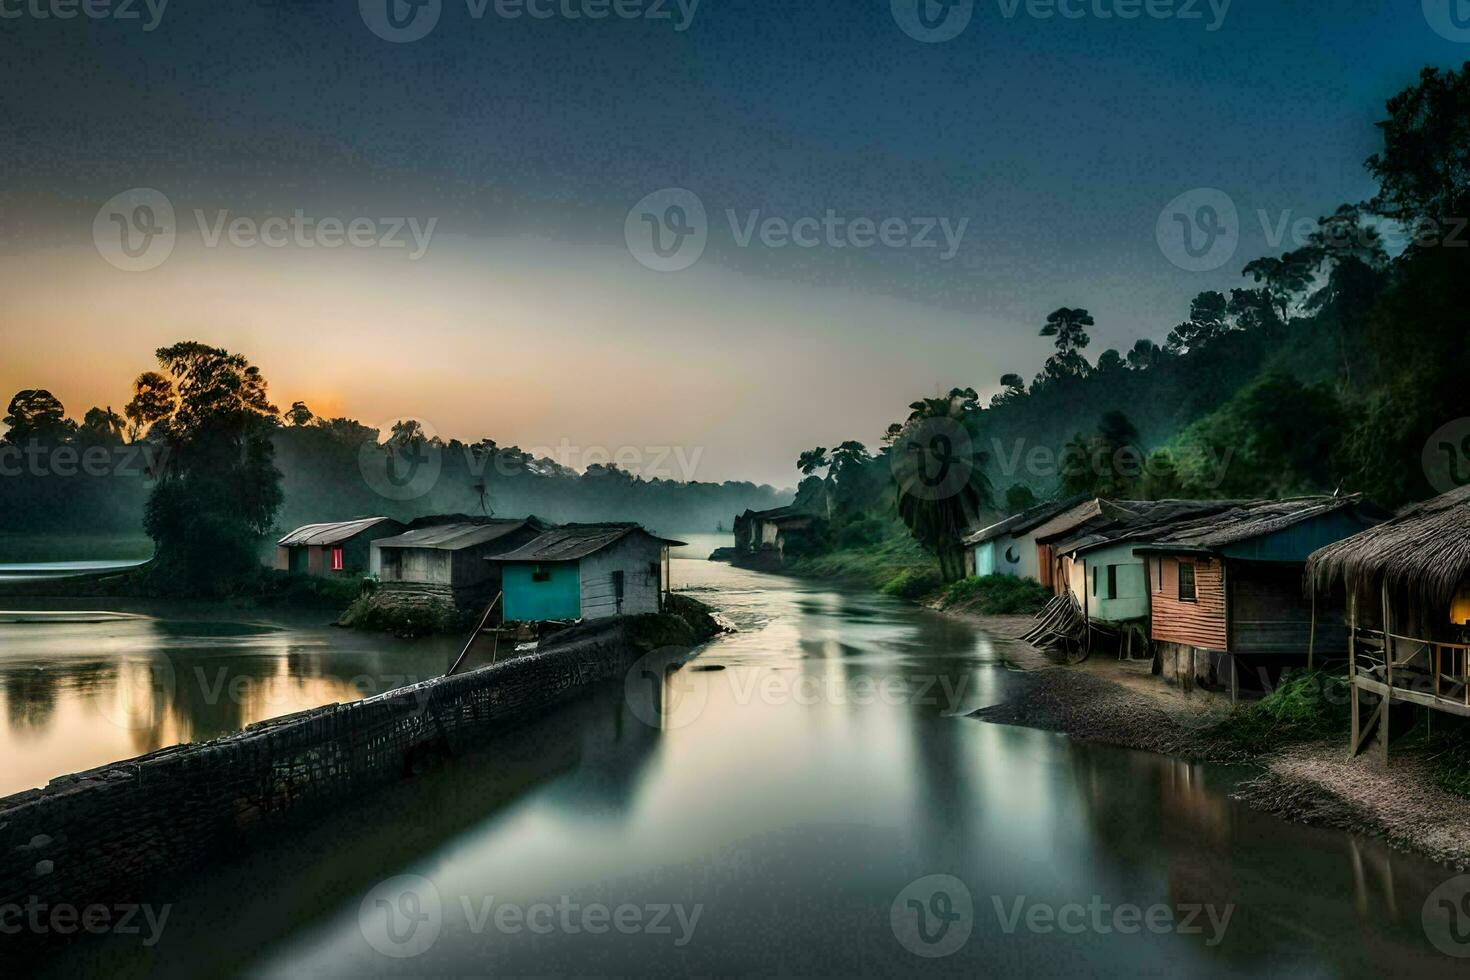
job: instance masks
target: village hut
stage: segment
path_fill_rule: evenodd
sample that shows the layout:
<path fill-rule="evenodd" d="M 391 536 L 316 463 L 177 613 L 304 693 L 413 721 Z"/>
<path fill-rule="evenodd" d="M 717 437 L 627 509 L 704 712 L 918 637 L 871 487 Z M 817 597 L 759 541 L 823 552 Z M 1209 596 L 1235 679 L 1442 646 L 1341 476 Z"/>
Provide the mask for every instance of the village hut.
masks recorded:
<path fill-rule="evenodd" d="M 622 615 L 641 615 L 661 612 L 670 586 L 670 549 L 685 543 L 657 536 L 634 523 L 572 524 L 546 530 L 522 546 L 490 558 L 487 564 L 497 567 L 503 593 L 503 617 L 506 622 L 590 620 Z"/>
<path fill-rule="evenodd" d="M 735 563 L 746 567 L 778 569 L 784 565 L 788 550 L 795 551 L 810 541 L 821 520 L 819 516 L 804 507 L 789 504 L 789 506 L 761 511 L 748 510 L 734 519 L 735 546 Z"/>
<path fill-rule="evenodd" d="M 1151 501 L 1100 501 L 1097 516 L 1046 541 L 1055 565 L 1055 579 L 1073 598 L 1087 623 L 1111 627 L 1144 621 L 1149 613 L 1148 580 L 1144 558 L 1134 553 L 1138 542 L 1163 534 L 1177 524 L 1222 511 L 1240 502 L 1173 500 Z"/>
<path fill-rule="evenodd" d="M 454 519 L 440 524 L 441 518 L 422 518 L 401 534 L 374 542 L 372 568 L 380 582 L 380 590 L 448 599 L 460 611 L 482 608 L 493 599 L 500 586 L 500 567 L 484 560 L 520 547 L 551 526 L 534 516 L 515 519 Z"/>
<path fill-rule="evenodd" d="M 1470 716 L 1470 686 L 1467 682 L 1467 657 L 1470 653 L 1470 487 L 1464 487 L 1404 510 L 1385 523 L 1315 551 L 1308 560 L 1309 581 L 1315 595 L 1339 597 L 1346 603 L 1351 642 L 1349 662 L 1353 726 L 1351 748 L 1356 754 L 1372 734 L 1386 759 L 1390 717 L 1396 705 L 1411 705 L 1459 716 Z"/>
<path fill-rule="evenodd" d="M 280 539 L 277 544 L 274 568 L 283 571 L 310 576 L 359 575 L 367 573 L 371 565 L 371 546 L 375 541 L 401 533 L 405 526 L 399 522 L 385 517 L 368 517 L 342 522 L 309 524 L 298 528 Z"/>
<path fill-rule="evenodd" d="M 1321 496 L 1240 504 L 1206 516 L 1180 522 L 1134 547 L 1146 562 L 1152 638 L 1164 675 L 1187 686 L 1198 683 L 1238 690 L 1246 668 L 1263 671 L 1268 679 L 1285 667 L 1348 654 L 1348 642 L 1341 607 L 1313 602 L 1305 582 L 1305 561 L 1315 550 L 1365 530 L 1389 516 L 1357 496 Z"/>
<path fill-rule="evenodd" d="M 1085 502 L 1086 497 L 1076 496 L 1066 500 L 1039 504 L 986 527 L 973 531 L 961 540 L 965 550 L 966 574 L 972 576 L 1002 575 L 1040 581 L 1041 575 L 1040 561 L 1033 532 L 1042 525 Z"/>

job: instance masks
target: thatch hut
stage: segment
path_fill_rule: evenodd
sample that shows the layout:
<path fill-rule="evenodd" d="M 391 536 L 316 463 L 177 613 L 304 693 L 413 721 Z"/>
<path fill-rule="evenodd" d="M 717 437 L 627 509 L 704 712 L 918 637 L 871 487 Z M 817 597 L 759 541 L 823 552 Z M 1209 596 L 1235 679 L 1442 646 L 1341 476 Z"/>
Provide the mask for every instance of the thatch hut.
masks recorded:
<path fill-rule="evenodd" d="M 1388 522 L 1314 552 L 1308 560 L 1309 581 L 1316 595 L 1345 595 L 1350 632 L 1354 753 L 1360 750 L 1367 737 L 1377 732 L 1379 745 L 1386 757 L 1390 709 L 1395 704 L 1415 705 L 1457 715 L 1470 716 L 1470 687 L 1467 683 L 1467 654 L 1470 650 L 1470 486 L 1405 509 Z"/>

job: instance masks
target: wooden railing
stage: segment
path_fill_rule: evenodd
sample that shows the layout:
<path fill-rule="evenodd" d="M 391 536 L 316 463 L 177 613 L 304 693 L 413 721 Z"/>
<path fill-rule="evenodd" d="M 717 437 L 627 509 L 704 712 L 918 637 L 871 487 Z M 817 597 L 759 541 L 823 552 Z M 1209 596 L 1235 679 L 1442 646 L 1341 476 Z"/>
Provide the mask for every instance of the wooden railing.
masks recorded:
<path fill-rule="evenodd" d="M 1360 628 L 1353 630 L 1350 670 L 1355 683 L 1361 678 L 1373 685 L 1384 685 L 1398 696 L 1399 692 L 1410 692 L 1415 696 L 1406 699 L 1461 709 L 1470 709 L 1470 644 L 1431 640 L 1374 630 Z"/>

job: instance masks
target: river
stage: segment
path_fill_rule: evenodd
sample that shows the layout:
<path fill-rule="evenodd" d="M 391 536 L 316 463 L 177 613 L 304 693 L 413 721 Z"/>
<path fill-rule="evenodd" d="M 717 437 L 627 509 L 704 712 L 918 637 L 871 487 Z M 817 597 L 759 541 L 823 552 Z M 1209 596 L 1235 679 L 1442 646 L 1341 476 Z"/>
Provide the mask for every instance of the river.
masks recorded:
<path fill-rule="evenodd" d="M 874 595 L 684 560 L 675 562 L 675 583 L 718 607 L 738 628 L 648 691 L 640 679 L 605 686 L 477 752 L 206 869 L 185 869 L 150 892 L 169 915 L 156 945 L 117 935 L 76 946 L 54 964 L 57 973 L 245 974 L 255 976 L 670 974 L 700 973 L 1253 976 L 1262 972 L 1303 976 L 1443 975 L 1460 965 L 1430 944 L 1421 912 L 1450 872 L 1353 835 L 1286 824 L 1228 799 L 1242 772 L 1074 742 L 1060 735 L 983 723 L 967 716 L 1027 680 L 1007 664 L 1005 647 L 971 626 Z"/>

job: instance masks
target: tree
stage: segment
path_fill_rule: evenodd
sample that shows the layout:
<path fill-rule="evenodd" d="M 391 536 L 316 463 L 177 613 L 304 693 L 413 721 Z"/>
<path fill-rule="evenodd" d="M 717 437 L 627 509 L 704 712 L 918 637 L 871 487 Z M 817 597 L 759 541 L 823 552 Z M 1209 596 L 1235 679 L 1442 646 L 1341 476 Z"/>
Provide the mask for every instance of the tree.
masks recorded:
<path fill-rule="evenodd" d="M 1067 495 L 1084 494 L 1097 497 L 1126 498 L 1134 494 L 1144 471 L 1144 456 L 1139 444 L 1139 435 L 1135 426 L 1122 411 L 1111 410 L 1101 415 L 1095 434 L 1089 438 L 1078 434 L 1065 446 L 1061 471 L 1062 491 Z"/>
<path fill-rule="evenodd" d="M 910 417 L 894 449 L 891 461 L 895 480 L 897 511 L 913 537 L 937 556 L 945 581 L 955 581 L 964 576 L 963 534 L 977 524 L 981 513 L 993 505 L 992 489 L 984 473 L 985 454 L 975 448 L 966 424 L 978 408 L 978 397 L 973 389 L 953 389 L 948 396 L 925 399 L 912 404 Z"/>
<path fill-rule="evenodd" d="M 1005 390 L 993 397 L 991 403 L 993 407 L 1015 402 L 1025 397 L 1026 393 L 1026 387 L 1024 379 L 1018 374 L 1012 373 L 1007 373 L 1000 378 L 1000 383 Z"/>
<path fill-rule="evenodd" d="M 54 445 L 65 441 L 75 429 L 75 424 L 66 418 L 64 405 L 47 389 L 29 389 L 18 392 L 9 403 L 6 415 L 0 421 L 8 428 L 5 441 L 17 446 L 32 441 L 43 444 Z"/>
<path fill-rule="evenodd" d="M 825 469 L 831 466 L 832 462 L 825 447 L 818 447 L 801 453 L 797 462 L 797 468 L 805 476 L 813 476 L 818 469 Z"/>
<path fill-rule="evenodd" d="M 171 416 L 176 408 L 176 395 L 172 381 L 160 372 L 150 371 L 139 375 L 134 384 L 134 398 L 124 407 L 124 413 L 130 424 L 128 435 L 130 442 L 147 436 L 153 426 Z"/>
<path fill-rule="evenodd" d="M 1431 67 L 1422 70 L 1418 84 L 1395 95 L 1387 104 L 1388 118 L 1377 124 L 1383 139 L 1383 149 L 1369 158 L 1366 165 L 1381 186 L 1371 205 L 1373 211 L 1409 226 L 1470 216 L 1470 169 L 1466 165 L 1470 152 L 1470 62 L 1457 71 L 1445 71 Z"/>
<path fill-rule="evenodd" d="M 1285 253 L 1280 257 L 1265 257 L 1254 260 L 1245 267 L 1243 275 L 1249 276 L 1257 283 L 1263 285 L 1265 296 L 1282 323 L 1288 319 L 1291 307 L 1309 288 L 1313 281 L 1316 268 L 1320 265 L 1321 257 L 1314 249 L 1307 247 L 1302 249 Z"/>
<path fill-rule="evenodd" d="M 285 414 L 285 420 L 293 427 L 302 427 L 311 423 L 315 417 L 304 401 L 295 401 Z"/>
<path fill-rule="evenodd" d="M 1013 515 L 1034 507 L 1037 503 L 1037 498 L 1031 488 L 1023 484 L 1014 484 L 1007 489 L 1005 496 L 1005 508 L 1007 513 Z"/>
<path fill-rule="evenodd" d="M 126 429 L 126 421 L 110 408 L 93 407 L 86 413 L 77 431 L 79 439 L 90 446 L 122 445 Z"/>
<path fill-rule="evenodd" d="M 1106 373 L 1120 371 L 1125 369 L 1124 359 L 1117 349 L 1107 349 L 1100 355 L 1095 369 L 1100 373 Z"/>
<path fill-rule="evenodd" d="M 1166 342 L 1168 353 L 1179 354 L 1202 348 L 1231 329 L 1229 302 L 1224 295 L 1216 291 L 1209 291 L 1198 294 L 1191 304 L 1190 319 L 1179 325 L 1171 332 Z"/>
<path fill-rule="evenodd" d="M 1095 325 L 1095 321 L 1088 311 L 1080 308 L 1074 309 L 1063 307 L 1049 315 L 1040 335 L 1044 337 L 1054 337 L 1057 353 L 1047 360 L 1038 381 L 1085 377 L 1090 368 L 1082 352 L 1090 343 L 1090 337 L 1085 329 Z"/>
<path fill-rule="evenodd" d="M 276 512 L 282 502 L 281 475 L 275 468 L 272 437 L 278 412 L 268 400 L 265 378 L 243 356 L 195 342 L 184 342 L 157 350 L 158 361 L 169 374 L 179 399 L 173 415 L 154 424 L 170 451 L 168 464 L 162 471 L 145 508 L 144 527 L 155 543 L 156 559 L 153 573 L 166 590 L 208 594 L 226 592 L 258 570 L 257 549 L 273 526 Z"/>
<path fill-rule="evenodd" d="M 1126 357 L 1128 368 L 1137 371 L 1143 371 L 1158 365 L 1163 360 L 1165 355 L 1163 350 L 1158 344 L 1147 338 L 1140 338 L 1132 347 Z"/>

